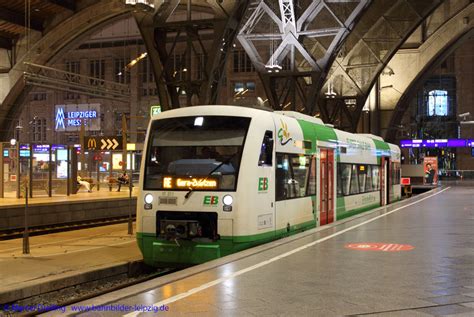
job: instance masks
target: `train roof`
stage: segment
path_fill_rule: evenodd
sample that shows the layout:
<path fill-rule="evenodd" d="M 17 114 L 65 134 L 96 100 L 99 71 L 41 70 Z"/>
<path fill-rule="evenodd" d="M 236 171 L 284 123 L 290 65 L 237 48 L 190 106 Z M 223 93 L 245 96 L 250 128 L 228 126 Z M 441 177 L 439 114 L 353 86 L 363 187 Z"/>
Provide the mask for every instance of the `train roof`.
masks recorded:
<path fill-rule="evenodd" d="M 384 141 L 382 137 L 371 134 L 361 133 L 352 133 L 336 129 L 332 125 L 324 123 L 321 119 L 297 112 L 293 111 L 275 111 L 269 108 L 257 105 L 250 106 L 234 105 L 199 105 L 197 106 L 185 107 L 166 111 L 152 117 L 152 119 L 157 119 L 160 117 L 164 118 L 176 116 L 186 116 L 198 113 L 204 114 L 209 113 L 218 109 L 229 115 L 243 115 L 252 116 L 260 114 L 263 112 L 269 112 L 275 114 L 309 122 L 327 127 L 344 133 L 348 133 L 356 136 L 390 144 Z"/>
<path fill-rule="evenodd" d="M 308 115 L 303 114 L 298 112 L 292 111 L 274 111 L 274 113 L 279 114 L 293 118 L 300 120 L 303 120 L 317 124 L 324 125 L 324 123 L 321 119 L 312 117 Z"/>
<path fill-rule="evenodd" d="M 386 141 L 381 137 L 376 135 L 364 133 L 358 133 L 358 135 L 366 137 L 372 139 L 384 142 Z"/>
<path fill-rule="evenodd" d="M 152 119 L 169 118 L 167 117 L 194 115 L 200 113 L 208 114 L 208 112 L 219 110 L 230 115 L 244 115 L 251 116 L 265 112 L 273 112 L 272 109 L 256 105 L 257 106 L 250 106 L 226 105 L 198 105 L 168 110 L 152 116 Z"/>

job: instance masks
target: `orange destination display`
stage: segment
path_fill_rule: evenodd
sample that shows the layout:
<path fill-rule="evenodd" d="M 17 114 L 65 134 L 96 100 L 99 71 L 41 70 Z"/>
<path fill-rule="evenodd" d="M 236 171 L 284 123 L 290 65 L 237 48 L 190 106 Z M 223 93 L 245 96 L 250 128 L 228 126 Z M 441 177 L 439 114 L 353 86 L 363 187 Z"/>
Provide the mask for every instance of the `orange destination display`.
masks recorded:
<path fill-rule="evenodd" d="M 190 178 L 178 177 L 175 178 L 171 177 L 163 177 L 163 188 L 172 189 L 187 189 L 191 188 L 196 189 L 213 189 L 217 188 L 218 184 L 217 180 L 213 178 L 199 177 Z"/>

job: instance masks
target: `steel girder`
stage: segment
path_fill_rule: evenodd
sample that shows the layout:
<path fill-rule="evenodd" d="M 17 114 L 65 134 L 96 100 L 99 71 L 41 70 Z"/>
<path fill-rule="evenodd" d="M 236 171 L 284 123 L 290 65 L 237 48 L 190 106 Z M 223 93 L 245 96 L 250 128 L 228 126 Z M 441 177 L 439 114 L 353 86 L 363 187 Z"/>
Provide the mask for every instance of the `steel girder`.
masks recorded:
<path fill-rule="evenodd" d="M 130 103 L 130 89 L 129 85 L 122 84 L 114 82 L 69 72 L 54 68 L 27 62 L 25 62 L 25 71 L 23 76 L 26 84 L 39 87 L 85 95 L 93 97 L 112 100 L 126 103 Z"/>
<path fill-rule="evenodd" d="M 311 110 L 312 113 L 320 113 L 323 120 L 345 130 L 356 131 L 365 101 L 378 77 L 394 54 L 412 33 L 443 1 L 439 0 L 428 1 L 422 0 L 380 0 L 373 1 L 356 26 L 339 50 L 337 56 L 334 60 L 324 84 L 319 91 L 318 102 Z M 334 107 L 341 99 L 348 105 L 348 111 L 339 111 L 336 115 Z M 326 98 L 325 93 L 330 87 L 333 92 L 331 96 L 336 98 Z"/>
<path fill-rule="evenodd" d="M 180 95 L 186 95 L 186 105 L 201 104 L 215 104 L 224 75 L 227 58 L 247 8 L 250 1 L 212 0 L 190 1 L 168 0 L 155 7 L 155 12 L 153 22 L 153 43 L 145 41 L 149 54 L 152 49 L 156 58 L 151 62 L 160 64 L 154 67 L 155 77 L 158 86 L 160 102 L 164 110 L 181 107 Z M 199 19 L 193 18 L 195 12 L 199 13 Z M 212 45 L 205 45 L 204 41 L 212 41 Z"/>
<path fill-rule="evenodd" d="M 247 53 L 258 71 L 271 107 L 275 109 L 289 109 L 311 114 L 318 93 L 332 57 L 345 38 L 354 27 L 356 19 L 370 2 L 369 0 L 316 0 L 312 1 L 278 0 L 259 0 L 252 3 L 245 17 L 243 26 L 239 32 L 238 38 L 240 43 Z"/>

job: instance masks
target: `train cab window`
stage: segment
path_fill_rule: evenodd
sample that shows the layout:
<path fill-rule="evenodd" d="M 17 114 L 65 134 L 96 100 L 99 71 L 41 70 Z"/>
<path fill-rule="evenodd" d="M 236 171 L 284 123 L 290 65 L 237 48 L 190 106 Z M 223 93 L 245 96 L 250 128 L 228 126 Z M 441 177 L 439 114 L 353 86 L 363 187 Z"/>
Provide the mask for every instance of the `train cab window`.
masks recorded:
<path fill-rule="evenodd" d="M 266 131 L 262 142 L 260 155 L 259 158 L 258 162 L 258 166 L 272 166 L 273 148 L 274 141 L 273 138 L 273 132 L 271 131 Z"/>
<path fill-rule="evenodd" d="M 167 118 L 153 121 L 150 130 L 146 153 L 144 184 L 144 189 L 151 190 L 176 190 L 189 191 L 189 182 L 181 181 L 185 178 L 190 178 L 195 184 L 202 183 L 201 180 L 209 180 L 208 185 L 204 186 L 200 185 L 193 186 L 193 190 L 210 190 L 223 191 L 236 190 L 239 170 L 245 141 L 251 118 L 230 116 L 195 116 Z"/>

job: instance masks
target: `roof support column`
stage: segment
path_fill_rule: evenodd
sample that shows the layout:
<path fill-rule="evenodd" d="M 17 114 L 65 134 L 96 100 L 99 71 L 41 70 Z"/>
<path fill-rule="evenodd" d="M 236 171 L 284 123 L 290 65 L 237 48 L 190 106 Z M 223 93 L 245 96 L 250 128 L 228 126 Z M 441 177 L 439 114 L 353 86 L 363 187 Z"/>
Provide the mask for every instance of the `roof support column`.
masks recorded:
<path fill-rule="evenodd" d="M 167 110 L 171 108 L 170 101 L 168 96 L 167 89 L 165 82 L 159 76 L 163 71 L 163 69 L 160 61 L 160 57 L 156 49 L 152 49 L 155 45 L 155 38 L 153 20 L 153 16 L 139 11 L 133 13 L 134 16 L 148 52 L 147 58 L 149 58 L 152 66 L 158 92 L 158 96 L 160 101 L 160 104 L 163 110 Z"/>

